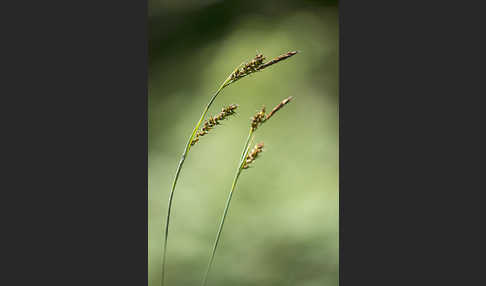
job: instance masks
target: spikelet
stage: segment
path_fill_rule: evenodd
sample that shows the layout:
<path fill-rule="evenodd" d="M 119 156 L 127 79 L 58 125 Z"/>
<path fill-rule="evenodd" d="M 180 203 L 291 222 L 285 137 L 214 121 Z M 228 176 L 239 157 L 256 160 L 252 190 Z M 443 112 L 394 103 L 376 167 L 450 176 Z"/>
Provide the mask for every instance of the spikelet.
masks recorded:
<path fill-rule="evenodd" d="M 230 78 L 232 82 L 236 81 L 241 78 L 250 74 L 257 71 L 260 66 L 263 65 L 263 62 L 265 58 L 262 54 L 258 54 L 256 57 L 249 62 L 244 64 L 242 68 L 238 67 L 230 76 Z"/>
<path fill-rule="evenodd" d="M 294 55 L 297 54 L 297 51 L 292 51 L 285 54 L 283 54 L 275 58 L 270 61 L 259 66 L 257 68 L 258 71 L 262 70 L 276 63 L 284 60 L 289 58 Z"/>
<path fill-rule="evenodd" d="M 240 67 L 236 68 L 234 72 L 230 76 L 231 82 L 235 82 L 243 77 L 258 71 L 260 71 L 269 66 L 286 59 L 298 53 L 296 51 L 292 51 L 285 54 L 279 56 L 264 64 L 265 57 L 261 54 L 256 55 L 256 57 L 249 62 L 244 64 L 240 69 Z"/>
<path fill-rule="evenodd" d="M 251 126 L 252 130 L 255 131 L 258 127 L 265 119 L 265 107 L 263 106 L 261 110 L 252 117 Z"/>
<path fill-rule="evenodd" d="M 285 105 L 290 102 L 293 98 L 294 97 L 290 96 L 289 97 L 285 99 L 276 106 L 274 108 L 266 117 L 265 120 L 267 120 L 275 113 L 279 110 Z"/>
<path fill-rule="evenodd" d="M 244 164 L 242 168 L 245 169 L 249 168 L 249 165 L 259 156 L 257 155 L 263 151 L 264 143 L 262 142 L 260 143 L 255 145 L 254 147 L 248 155 Z"/>
<path fill-rule="evenodd" d="M 215 116 L 210 116 L 208 120 L 205 121 L 201 131 L 198 132 L 191 142 L 191 145 L 194 145 L 201 139 L 199 138 L 205 135 L 208 134 L 209 131 L 217 125 L 221 124 L 220 123 L 219 121 L 226 119 L 227 117 L 232 115 L 236 113 L 235 110 L 236 110 L 238 106 L 236 104 L 232 104 L 226 107 L 223 107 L 221 112 Z"/>
<path fill-rule="evenodd" d="M 285 99 L 272 109 L 272 110 L 269 114 L 265 114 L 265 107 L 262 107 L 262 109 L 252 117 L 251 126 L 252 130 L 254 131 L 263 123 L 270 118 L 279 110 L 288 103 L 290 102 L 293 97 L 291 96 Z"/>

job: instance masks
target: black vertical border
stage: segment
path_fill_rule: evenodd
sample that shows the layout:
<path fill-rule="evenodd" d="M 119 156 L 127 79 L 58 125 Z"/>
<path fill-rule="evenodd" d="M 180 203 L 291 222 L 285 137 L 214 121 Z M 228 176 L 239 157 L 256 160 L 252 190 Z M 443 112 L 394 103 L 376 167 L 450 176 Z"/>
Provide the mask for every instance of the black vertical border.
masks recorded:
<path fill-rule="evenodd" d="M 340 285 L 457 285 L 484 284 L 484 273 L 478 268 L 484 251 L 483 218 L 483 204 L 484 176 L 478 174 L 484 171 L 484 131 L 484 120 L 478 120 L 484 113 L 484 83 L 482 79 L 484 62 L 483 15 L 483 9 L 473 6 L 477 2 L 427 1 L 416 2 L 394 1 L 362 1 L 340 0 L 340 10 Z"/>
<path fill-rule="evenodd" d="M 147 285 L 147 150 L 148 0 L 128 1 L 88 1 L 27 1 L 2 5 L 2 20 L 7 31 L 2 32 L 2 59 L 3 78 L 1 87 L 2 101 L 2 163 L 5 167 L 0 184 L 3 219 L 2 228 L 4 269 L 0 285 Z"/>

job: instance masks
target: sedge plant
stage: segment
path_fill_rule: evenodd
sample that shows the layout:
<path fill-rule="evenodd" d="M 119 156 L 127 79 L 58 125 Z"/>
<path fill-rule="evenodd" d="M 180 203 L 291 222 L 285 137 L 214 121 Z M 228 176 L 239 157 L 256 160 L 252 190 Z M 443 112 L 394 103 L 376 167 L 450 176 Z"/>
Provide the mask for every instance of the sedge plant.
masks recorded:
<path fill-rule="evenodd" d="M 163 249 L 162 254 L 162 261 L 161 284 L 163 286 L 164 285 L 166 264 L 167 248 L 169 229 L 169 225 L 174 195 L 180 172 L 192 146 L 194 146 L 199 141 L 200 137 L 206 134 L 209 129 L 218 124 L 214 117 L 210 118 L 199 133 L 197 132 L 201 126 L 208 111 L 219 94 L 227 87 L 239 80 L 254 73 L 261 71 L 274 64 L 289 58 L 297 53 L 295 50 L 281 55 L 267 62 L 264 62 L 265 58 L 262 54 L 259 54 L 249 62 L 244 64 L 240 64 L 226 79 L 220 86 L 210 99 L 208 103 L 205 107 L 199 120 L 196 124 L 187 142 L 179 162 L 171 187 L 169 196 L 167 213 L 165 225 Z M 225 111 L 223 108 L 223 114 Z"/>
<path fill-rule="evenodd" d="M 248 169 L 258 156 L 263 150 L 264 144 L 263 142 L 255 145 L 253 149 L 249 151 L 255 135 L 255 131 L 263 124 L 269 120 L 275 113 L 288 103 L 289 103 L 292 97 L 288 97 L 278 104 L 270 113 L 266 114 L 264 107 L 252 117 L 249 133 L 241 155 L 237 170 L 234 177 L 219 226 L 205 274 L 203 279 L 202 286 L 206 285 L 209 274 L 214 261 L 215 254 L 219 243 L 222 231 L 228 212 L 235 188 L 239 178 L 243 170 Z"/>

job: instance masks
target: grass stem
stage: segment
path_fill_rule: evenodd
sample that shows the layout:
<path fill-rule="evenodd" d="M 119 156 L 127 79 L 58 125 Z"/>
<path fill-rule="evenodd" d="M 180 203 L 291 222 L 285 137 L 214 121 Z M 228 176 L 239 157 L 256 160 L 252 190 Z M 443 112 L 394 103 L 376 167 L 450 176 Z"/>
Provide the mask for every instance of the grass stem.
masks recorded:
<path fill-rule="evenodd" d="M 219 88 L 215 94 L 211 98 L 204 110 L 200 118 L 187 142 L 187 143 L 178 165 L 171 189 L 168 202 L 168 210 L 166 220 L 164 241 L 162 259 L 161 284 L 161 286 L 164 286 L 166 262 L 169 225 L 172 206 L 175 189 L 179 176 L 181 170 L 189 151 L 191 147 L 191 143 L 193 139 L 204 119 L 209 109 L 213 103 L 216 98 L 226 86 L 228 86 L 230 82 L 230 78 L 228 77 Z"/>
<path fill-rule="evenodd" d="M 247 164 L 252 162 L 256 156 L 248 162 L 247 161 L 249 151 L 254 138 L 254 133 L 260 125 L 264 124 L 267 120 L 271 118 L 274 114 L 284 106 L 291 101 L 292 97 L 288 97 L 279 103 L 269 114 L 265 115 L 265 108 L 264 108 L 252 117 L 252 121 L 250 126 L 250 130 L 245 144 L 243 150 L 242 156 L 240 158 L 240 162 L 233 181 L 227 200 L 221 220 L 214 243 L 211 254 L 205 274 L 203 279 L 202 286 L 206 286 L 209 274 L 212 266 L 223 228 L 234 191 L 238 180 L 241 173 L 243 169 L 248 168 Z M 263 147 L 263 143 L 259 143 L 261 144 L 261 147 Z"/>
<path fill-rule="evenodd" d="M 218 230 L 209 261 L 205 275 L 203 281 L 202 286 L 204 286 L 207 284 L 207 280 L 213 263 L 215 255 L 217 249 L 224 224 L 235 188 L 240 175 L 243 169 L 244 164 L 247 156 L 250 149 L 251 143 L 253 140 L 253 134 L 254 130 L 251 128 L 244 148 L 242 156 L 240 159 L 240 163 L 236 172 L 226 204 L 220 224 Z"/>

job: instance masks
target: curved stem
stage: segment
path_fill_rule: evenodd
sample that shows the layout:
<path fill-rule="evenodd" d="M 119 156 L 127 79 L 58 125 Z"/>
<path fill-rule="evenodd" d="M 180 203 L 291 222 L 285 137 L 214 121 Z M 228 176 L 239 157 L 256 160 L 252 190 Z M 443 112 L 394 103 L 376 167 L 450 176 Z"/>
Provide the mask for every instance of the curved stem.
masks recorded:
<path fill-rule="evenodd" d="M 203 281 L 202 286 L 206 285 L 209 273 L 211 269 L 214 259 L 215 254 L 217 249 L 223 226 L 227 215 L 231 200 L 239 177 L 243 168 L 244 163 L 247 156 L 250 148 L 250 144 L 253 138 L 253 129 L 250 129 L 249 135 L 244 148 L 243 151 L 242 157 L 240 158 L 240 162 L 232 184 L 230 192 L 228 196 L 226 204 L 220 224 L 218 230 L 216 238 L 213 247 L 210 259 L 207 268 Z"/>
<path fill-rule="evenodd" d="M 164 286 L 167 246 L 168 236 L 171 211 L 175 189 L 179 176 L 181 170 L 185 160 L 191 147 L 191 143 L 196 133 L 203 121 L 210 107 L 216 98 L 224 88 L 230 84 L 230 78 L 228 77 L 219 88 L 215 94 L 211 98 L 204 110 L 200 118 L 187 142 L 186 146 L 182 155 L 178 166 L 176 172 L 172 185 L 169 197 L 168 204 L 168 208 L 165 227 L 164 245 L 163 249 L 162 260 L 161 285 Z"/>

